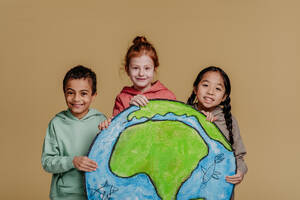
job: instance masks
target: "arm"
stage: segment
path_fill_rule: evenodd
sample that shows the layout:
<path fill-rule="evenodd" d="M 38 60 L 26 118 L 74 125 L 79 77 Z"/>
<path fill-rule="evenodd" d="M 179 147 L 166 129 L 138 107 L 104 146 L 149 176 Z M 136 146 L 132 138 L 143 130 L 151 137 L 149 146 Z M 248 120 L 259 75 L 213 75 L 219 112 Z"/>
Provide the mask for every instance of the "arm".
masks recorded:
<path fill-rule="evenodd" d="M 53 122 L 50 122 L 50 123 L 47 130 L 46 136 L 44 140 L 42 155 L 42 165 L 45 171 L 49 172 L 50 173 L 62 173 L 68 171 L 73 168 L 74 168 L 74 166 L 72 162 L 74 157 L 70 156 L 64 156 L 60 155 L 59 147 L 57 139 L 56 140 L 55 130 L 53 126 Z"/>
<path fill-rule="evenodd" d="M 97 163 L 86 156 L 65 156 L 60 154 L 61 150 L 60 150 L 55 131 L 55 129 L 52 122 L 50 122 L 44 142 L 42 156 L 42 165 L 45 170 L 46 171 L 54 174 L 66 172 L 74 168 L 74 167 L 77 169 L 81 171 L 92 171 L 96 170 L 97 166 Z"/>
<path fill-rule="evenodd" d="M 115 102 L 115 104 L 113 110 L 113 117 L 120 113 L 121 112 L 125 109 L 125 107 L 122 102 L 120 96 L 117 96 Z"/>
<path fill-rule="evenodd" d="M 169 90 L 170 94 L 168 95 L 168 99 L 172 100 L 176 100 L 176 97 L 174 93 L 170 91 Z"/>
<path fill-rule="evenodd" d="M 166 89 L 164 90 L 162 90 L 156 93 L 155 94 L 154 96 L 153 94 L 151 98 L 148 99 L 163 99 L 172 100 L 176 100 L 176 97 L 170 90 Z"/>
<path fill-rule="evenodd" d="M 139 94 L 137 95 L 132 98 L 131 97 L 130 104 L 130 105 L 141 106 L 146 106 L 149 102 L 147 98 L 146 97 L 146 96 Z"/>
<path fill-rule="evenodd" d="M 139 94 L 132 97 L 133 96 L 124 96 L 118 95 L 115 101 L 115 103 L 113 111 L 113 117 L 115 116 L 131 105 L 139 106 L 143 106 L 147 105 L 148 101 L 148 100 L 144 95 L 140 94 Z"/>
<path fill-rule="evenodd" d="M 110 124 L 113 117 L 109 117 L 111 118 L 106 119 L 103 121 L 98 125 L 98 129 L 101 131 L 108 128 Z"/>
<path fill-rule="evenodd" d="M 233 117 L 232 120 L 232 126 L 234 144 L 232 146 L 235 154 L 237 165 L 237 172 L 235 175 L 226 177 L 226 181 L 231 183 L 234 184 L 239 184 L 243 179 L 248 170 L 247 166 L 244 160 L 244 156 L 246 155 L 246 150 L 242 140 L 237 122 Z"/>
<path fill-rule="evenodd" d="M 238 124 L 234 117 L 232 119 L 232 125 L 233 137 L 234 143 L 232 147 L 233 147 L 237 163 L 237 170 L 241 171 L 244 174 L 246 174 L 248 170 L 247 166 L 244 160 L 244 156 L 247 154 L 246 149 L 242 140 L 242 138 L 240 134 L 240 132 Z"/>

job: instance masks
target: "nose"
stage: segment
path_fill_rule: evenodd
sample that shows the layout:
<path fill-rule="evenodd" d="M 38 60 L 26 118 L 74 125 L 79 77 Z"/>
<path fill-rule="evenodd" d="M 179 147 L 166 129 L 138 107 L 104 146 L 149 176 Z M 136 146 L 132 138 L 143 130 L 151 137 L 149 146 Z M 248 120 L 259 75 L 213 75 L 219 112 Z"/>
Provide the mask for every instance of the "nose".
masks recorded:
<path fill-rule="evenodd" d="M 209 87 L 208 90 L 208 94 L 209 94 L 213 95 L 214 93 L 214 88 L 213 87 Z"/>
<path fill-rule="evenodd" d="M 142 67 L 139 71 L 139 76 L 143 76 L 144 74 L 145 73 L 143 68 Z"/>
<path fill-rule="evenodd" d="M 80 94 L 78 93 L 77 92 L 74 96 L 73 100 L 75 101 L 79 101 L 80 99 Z"/>

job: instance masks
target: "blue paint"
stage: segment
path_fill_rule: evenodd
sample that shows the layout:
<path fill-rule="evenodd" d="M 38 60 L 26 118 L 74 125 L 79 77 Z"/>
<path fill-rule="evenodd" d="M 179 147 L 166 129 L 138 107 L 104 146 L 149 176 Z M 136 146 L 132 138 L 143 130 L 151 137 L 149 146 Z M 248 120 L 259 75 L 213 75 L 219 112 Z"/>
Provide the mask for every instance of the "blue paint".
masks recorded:
<path fill-rule="evenodd" d="M 133 112 L 138 111 L 140 107 L 132 106 L 115 117 L 108 128 L 100 133 L 95 140 L 89 153 L 88 157 L 94 160 L 98 163 L 98 169 L 94 172 L 85 172 L 87 196 L 89 200 L 111 200 L 115 199 L 124 200 L 157 200 L 161 199 L 158 195 L 149 177 L 145 174 L 138 174 L 132 177 L 126 178 L 119 177 L 112 173 L 109 167 L 109 160 L 114 146 L 118 138 L 126 128 L 149 120 L 156 121 L 179 121 L 188 125 L 195 129 L 207 144 L 209 150 L 208 155 L 201 160 L 188 179 L 183 183 L 178 192 L 176 200 L 187 200 L 200 198 L 204 198 L 208 200 L 229 200 L 233 190 L 233 185 L 225 181 L 225 177 L 229 175 L 234 175 L 236 170 L 235 158 L 233 152 L 227 150 L 222 144 L 217 141 L 213 140 L 208 136 L 195 117 L 191 116 L 187 117 L 186 115 L 179 116 L 169 113 L 164 116 L 156 115 L 150 119 L 144 118 L 138 119 L 134 118 L 127 122 L 127 116 Z"/>

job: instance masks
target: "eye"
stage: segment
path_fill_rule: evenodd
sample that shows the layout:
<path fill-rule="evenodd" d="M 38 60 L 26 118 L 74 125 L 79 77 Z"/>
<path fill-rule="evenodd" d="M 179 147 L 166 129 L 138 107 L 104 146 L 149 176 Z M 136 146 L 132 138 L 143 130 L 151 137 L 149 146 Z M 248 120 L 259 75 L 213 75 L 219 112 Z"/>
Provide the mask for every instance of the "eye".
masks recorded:
<path fill-rule="evenodd" d="M 204 87 L 208 87 L 208 84 L 204 83 L 201 85 Z"/>
<path fill-rule="evenodd" d="M 134 70 L 138 70 L 138 66 L 131 66 L 131 69 Z"/>
<path fill-rule="evenodd" d="M 216 90 L 221 91 L 222 91 L 222 88 L 216 88 Z"/>
<path fill-rule="evenodd" d="M 71 91 L 66 91 L 66 94 L 69 95 L 75 94 Z"/>
<path fill-rule="evenodd" d="M 86 92 L 81 92 L 81 95 L 84 96 L 88 95 L 88 93 Z"/>

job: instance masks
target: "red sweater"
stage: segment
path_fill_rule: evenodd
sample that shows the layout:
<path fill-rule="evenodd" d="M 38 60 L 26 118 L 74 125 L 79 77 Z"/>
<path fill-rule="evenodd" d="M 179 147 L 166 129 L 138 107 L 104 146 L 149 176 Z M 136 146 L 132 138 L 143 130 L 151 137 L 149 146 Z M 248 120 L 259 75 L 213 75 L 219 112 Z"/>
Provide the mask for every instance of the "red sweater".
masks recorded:
<path fill-rule="evenodd" d="M 156 81 L 156 82 L 152 84 L 151 88 L 144 92 L 139 91 L 132 87 L 124 87 L 120 93 L 116 98 L 115 103 L 113 110 L 113 116 L 115 116 L 130 106 L 130 101 L 132 97 L 137 95 L 140 94 L 144 95 L 147 99 L 161 99 L 176 100 L 176 98 L 174 94 L 163 85 L 160 81 Z"/>

